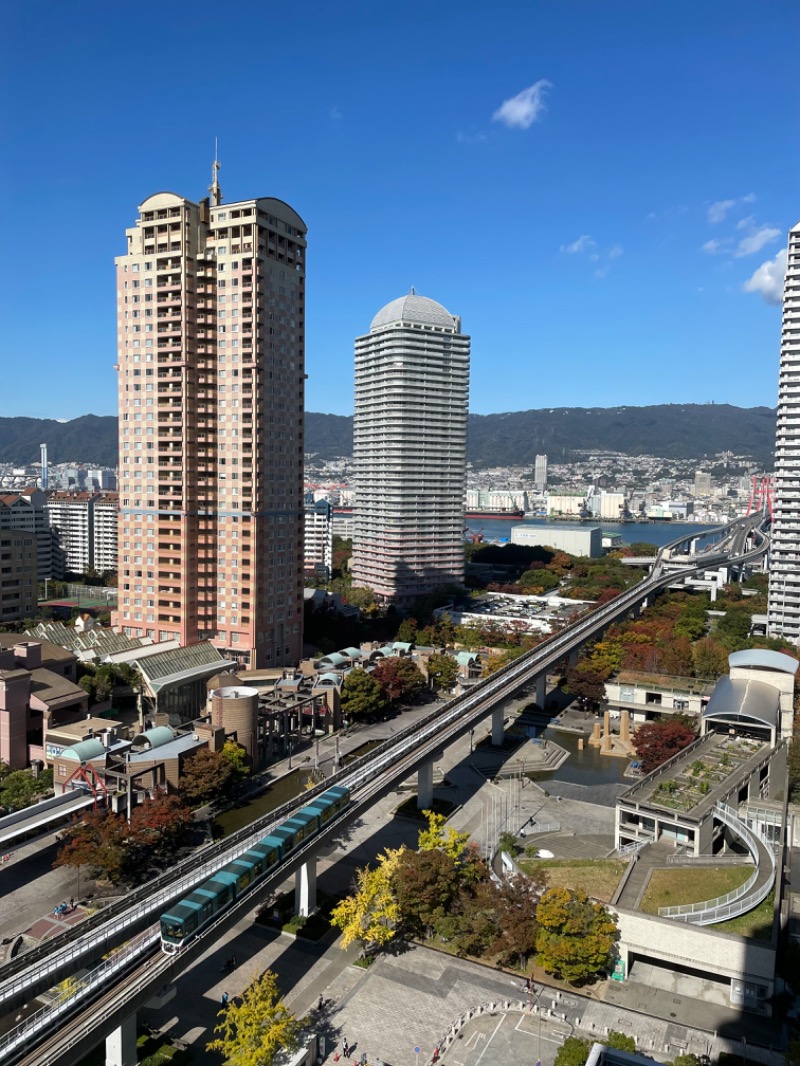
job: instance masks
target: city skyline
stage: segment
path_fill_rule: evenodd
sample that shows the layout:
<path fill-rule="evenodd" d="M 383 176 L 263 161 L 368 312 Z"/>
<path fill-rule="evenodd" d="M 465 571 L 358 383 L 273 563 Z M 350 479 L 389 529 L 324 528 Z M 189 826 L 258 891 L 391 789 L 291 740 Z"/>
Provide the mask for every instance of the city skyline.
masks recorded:
<path fill-rule="evenodd" d="M 454 20 L 450 9 L 411 4 L 404 16 L 360 2 L 332 11 L 308 2 L 277 20 L 248 3 L 230 24 L 219 22 L 209 4 L 142 5 L 142 20 L 155 29 L 142 51 L 125 12 L 90 1 L 73 11 L 13 4 L 9 27 L 7 151 L 15 163 L 4 175 L 10 212 L 4 235 L 16 254 L 2 265 L 7 343 L 15 354 L 7 373 L 3 414 L 64 418 L 114 412 L 114 322 L 107 310 L 113 279 L 108 266 L 131 204 L 167 187 L 198 201 L 206 192 L 215 135 L 219 135 L 224 199 L 235 200 L 263 184 L 298 208 L 309 226 L 317 255 L 308 299 L 308 409 L 349 414 L 352 391 L 351 338 L 387 293 L 418 287 L 468 316 L 476 350 L 473 377 L 476 413 L 527 408 L 708 401 L 776 406 L 774 356 L 780 332 L 781 249 L 799 213 L 791 166 L 775 167 L 795 155 L 792 130 L 773 103 L 797 97 L 791 78 L 794 5 L 782 2 L 757 10 L 743 2 L 651 6 L 622 2 L 601 10 L 591 3 L 501 5 L 487 22 L 485 6 L 466 2 Z M 198 60 L 219 56 L 214 93 L 196 107 Z M 234 49 L 244 27 L 273 41 L 268 61 Z M 62 215 L 80 224 L 73 241 L 48 244 L 49 220 Z M 160 111 L 186 115 L 178 137 L 168 121 L 156 130 L 149 116 Z M 51 385 L 46 397 L 29 389 L 30 365 Z M 70 108 L 52 109 L 54 91 L 69 84 Z M 131 166 L 130 145 L 137 137 L 148 146 Z M 133 91 L 106 94 L 100 87 L 120 81 Z M 416 20 L 426 30 L 408 37 L 398 31 Z M 172 84 L 167 94 L 160 73 L 168 59 Z M 48 314 L 40 315 L 41 291 L 48 292 Z M 642 372 L 652 364 L 667 368 L 664 374 Z"/>

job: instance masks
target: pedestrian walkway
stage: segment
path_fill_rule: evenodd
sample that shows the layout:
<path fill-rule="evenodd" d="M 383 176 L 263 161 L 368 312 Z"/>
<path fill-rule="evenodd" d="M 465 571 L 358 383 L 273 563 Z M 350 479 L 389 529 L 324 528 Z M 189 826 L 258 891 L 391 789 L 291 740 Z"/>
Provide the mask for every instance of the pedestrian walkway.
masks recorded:
<path fill-rule="evenodd" d="M 85 920 L 89 913 L 85 908 L 77 904 L 57 916 L 52 913 L 38 920 L 21 934 L 26 938 L 39 942 L 46 940 L 61 933 L 65 928 L 74 926 Z"/>

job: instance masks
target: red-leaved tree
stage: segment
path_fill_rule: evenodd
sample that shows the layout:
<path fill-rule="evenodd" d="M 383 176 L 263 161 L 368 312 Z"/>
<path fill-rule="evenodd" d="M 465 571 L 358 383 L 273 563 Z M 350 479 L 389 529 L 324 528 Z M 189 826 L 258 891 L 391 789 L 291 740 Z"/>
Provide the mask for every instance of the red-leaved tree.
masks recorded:
<path fill-rule="evenodd" d="M 637 729 L 633 738 L 633 743 L 643 769 L 647 773 L 653 770 L 693 742 L 696 736 L 694 727 L 681 718 L 675 718 L 644 724 Z"/>

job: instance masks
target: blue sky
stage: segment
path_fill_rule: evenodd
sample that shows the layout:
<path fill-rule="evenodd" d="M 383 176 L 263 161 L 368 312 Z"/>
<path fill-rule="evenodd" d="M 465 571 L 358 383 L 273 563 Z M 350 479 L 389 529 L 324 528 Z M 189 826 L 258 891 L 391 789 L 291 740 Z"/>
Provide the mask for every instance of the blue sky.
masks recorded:
<path fill-rule="evenodd" d="M 786 231 L 800 219 L 797 56 L 800 11 L 795 0 L 539 0 L 363 2 L 150 0 L 127 4 L 80 0 L 6 0 L 0 60 L 3 83 L 3 209 L 0 309 L 4 321 L 0 414 L 68 418 L 116 411 L 114 257 L 124 251 L 124 233 L 147 195 L 166 188 L 196 200 L 207 193 L 215 135 L 219 137 L 225 200 L 272 194 L 291 203 L 309 225 L 307 324 L 308 410 L 351 413 L 353 342 L 381 306 L 414 287 L 461 316 L 472 341 L 471 410 L 481 413 L 543 407 L 702 402 L 775 405 L 777 390 L 782 262 Z"/>

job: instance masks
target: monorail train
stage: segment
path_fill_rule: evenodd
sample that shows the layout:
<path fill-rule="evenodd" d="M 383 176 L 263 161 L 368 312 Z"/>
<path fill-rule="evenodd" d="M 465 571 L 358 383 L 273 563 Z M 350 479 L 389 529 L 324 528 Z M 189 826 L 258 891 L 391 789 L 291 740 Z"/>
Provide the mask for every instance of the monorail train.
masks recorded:
<path fill-rule="evenodd" d="M 350 792 L 346 788 L 332 787 L 305 806 L 237 858 L 228 863 L 184 898 L 172 904 L 170 910 L 160 917 L 161 942 L 162 950 L 167 954 L 177 953 L 207 925 L 236 901 L 256 882 L 266 875 L 298 846 L 316 834 L 340 811 L 350 802 Z"/>

